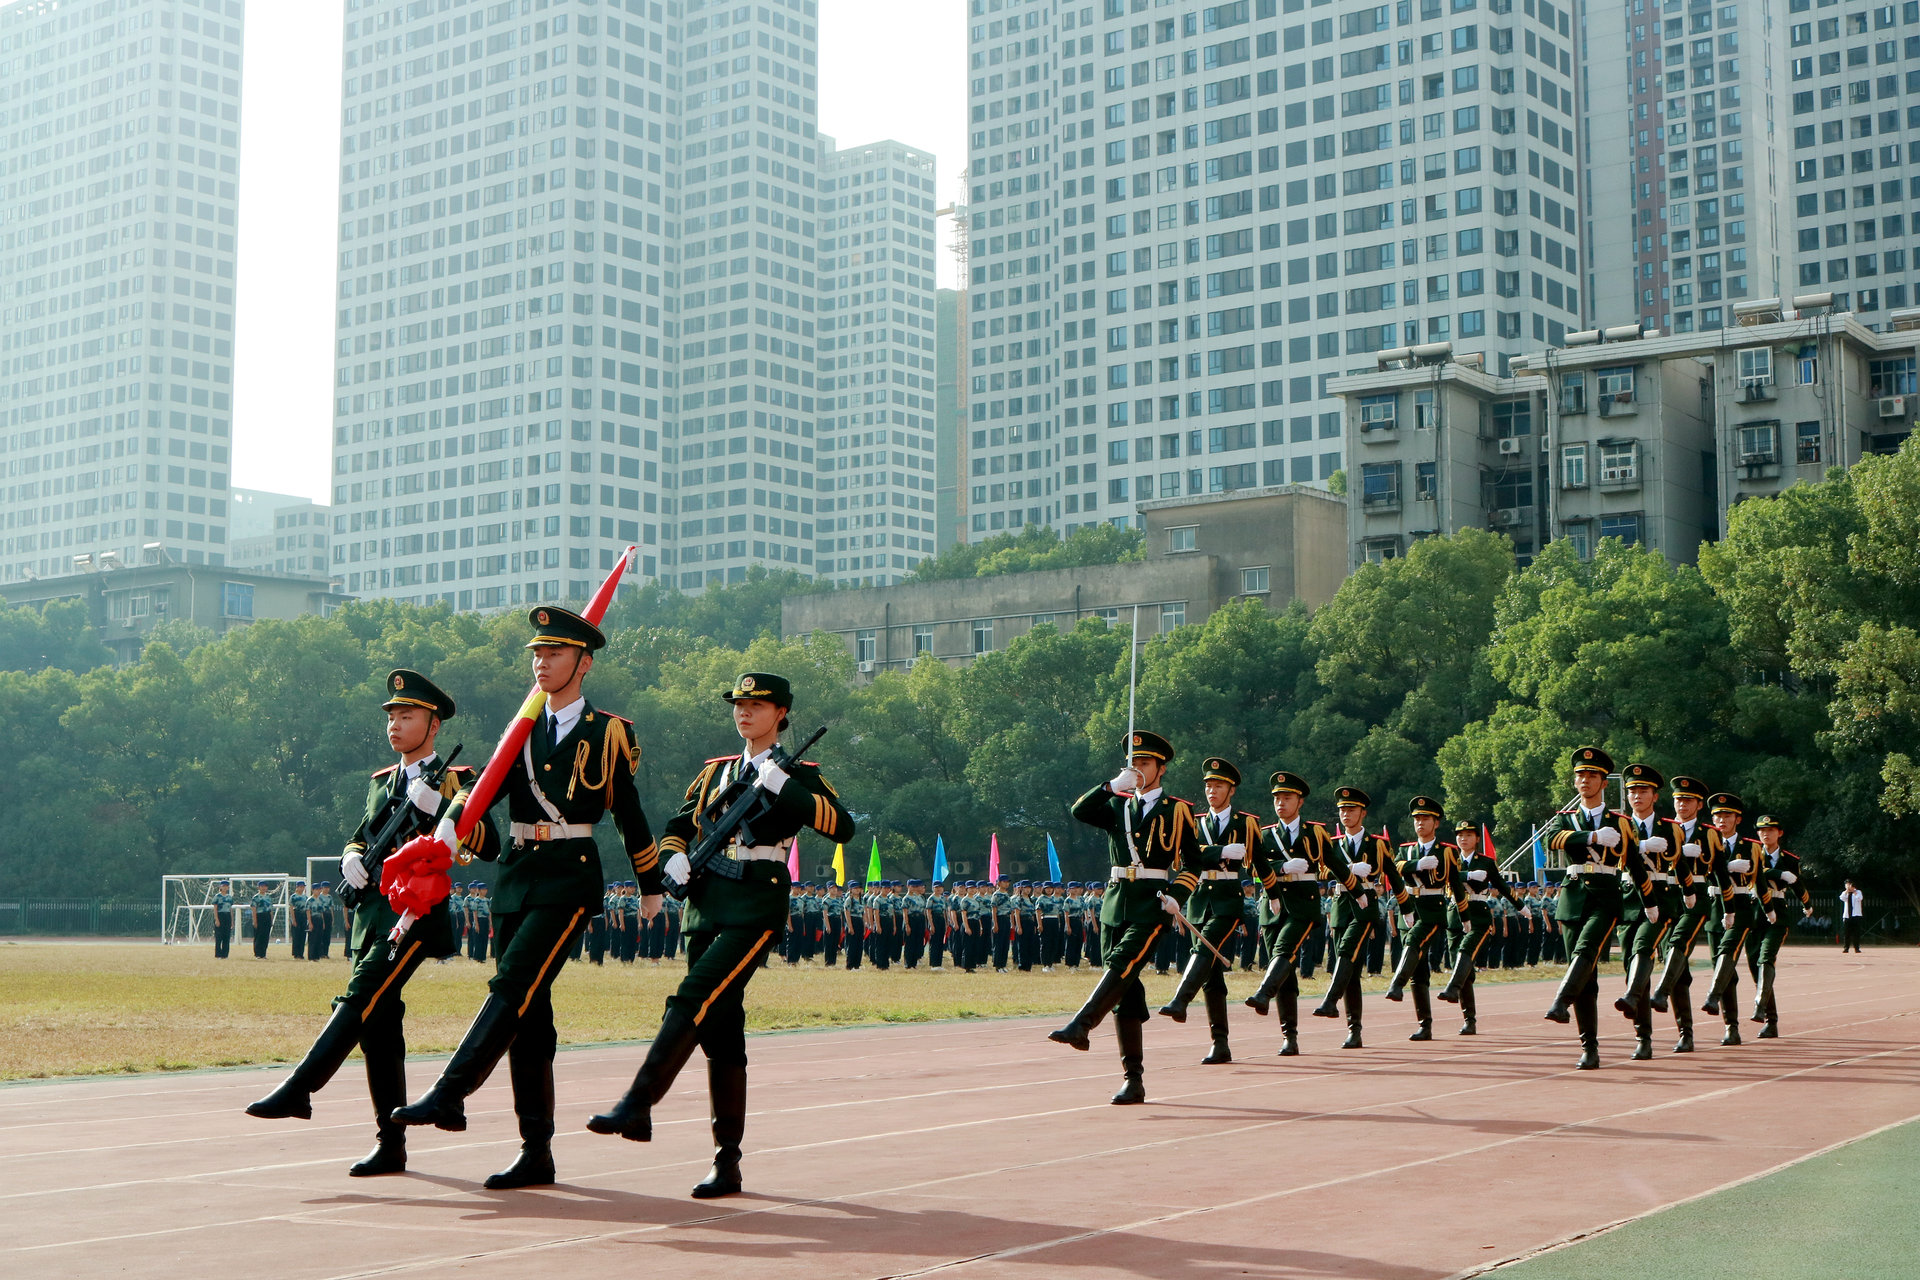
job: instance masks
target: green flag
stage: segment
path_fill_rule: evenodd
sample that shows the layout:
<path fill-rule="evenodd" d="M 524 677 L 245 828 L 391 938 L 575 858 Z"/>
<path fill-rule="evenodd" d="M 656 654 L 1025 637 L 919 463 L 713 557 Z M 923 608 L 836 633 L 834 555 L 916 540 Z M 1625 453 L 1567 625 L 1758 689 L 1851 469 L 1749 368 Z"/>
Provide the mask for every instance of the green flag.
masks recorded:
<path fill-rule="evenodd" d="M 882 879 L 883 875 L 877 841 L 877 835 L 875 835 L 872 842 L 869 865 L 867 872 L 867 881 L 870 885 Z"/>

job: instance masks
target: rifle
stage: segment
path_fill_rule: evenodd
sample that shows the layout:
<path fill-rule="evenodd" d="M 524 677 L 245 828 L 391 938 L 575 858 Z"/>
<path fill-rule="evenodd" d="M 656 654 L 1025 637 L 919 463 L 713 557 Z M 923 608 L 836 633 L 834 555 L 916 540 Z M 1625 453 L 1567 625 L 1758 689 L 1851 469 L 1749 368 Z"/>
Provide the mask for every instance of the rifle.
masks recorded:
<path fill-rule="evenodd" d="M 755 843 L 749 823 L 765 812 L 766 795 L 758 785 L 758 777 L 751 784 L 737 777 L 702 813 L 705 834 L 688 853 L 689 875 L 685 883 L 676 883 L 668 876 L 666 887 L 670 896 L 684 900 L 700 876 L 709 873 L 732 881 L 743 877 L 743 865 L 724 856 L 726 848 L 736 840 L 747 845 Z M 786 771 L 828 731 L 823 725 L 791 753 L 776 744 L 769 756 L 771 762 Z"/>
<path fill-rule="evenodd" d="M 369 897 L 378 895 L 382 864 L 408 829 L 414 807 L 403 788 L 380 814 L 375 835 L 361 855 L 361 864 L 368 874 L 367 886 L 358 889 L 343 880 L 340 887 L 339 899 L 348 911 L 358 909 Z M 464 744 L 458 744 L 444 760 L 436 761 L 437 768 L 422 771 L 421 779 L 438 791 L 447 773 Z"/>

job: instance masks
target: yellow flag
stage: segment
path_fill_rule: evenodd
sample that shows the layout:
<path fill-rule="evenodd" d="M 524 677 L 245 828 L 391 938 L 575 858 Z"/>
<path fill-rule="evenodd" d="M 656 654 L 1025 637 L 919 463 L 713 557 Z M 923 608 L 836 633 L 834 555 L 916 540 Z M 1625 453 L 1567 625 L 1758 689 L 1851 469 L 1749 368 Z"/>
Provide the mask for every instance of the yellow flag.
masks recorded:
<path fill-rule="evenodd" d="M 836 885 L 845 886 L 845 869 L 844 844 L 837 844 L 832 864 L 835 875 Z"/>

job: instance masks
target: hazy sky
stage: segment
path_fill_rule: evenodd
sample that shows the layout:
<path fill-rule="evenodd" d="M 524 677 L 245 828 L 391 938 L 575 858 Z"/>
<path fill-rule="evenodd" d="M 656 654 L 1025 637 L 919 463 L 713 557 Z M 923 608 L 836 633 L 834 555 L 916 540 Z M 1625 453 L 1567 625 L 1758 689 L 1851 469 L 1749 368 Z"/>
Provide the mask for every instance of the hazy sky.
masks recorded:
<path fill-rule="evenodd" d="M 253 0 L 247 14 L 236 338 L 234 484 L 329 501 L 340 77 L 344 0 Z M 938 188 L 942 206 L 958 197 L 966 143 L 965 0 L 820 0 L 820 129 L 845 147 L 889 138 L 933 151 L 939 159 Z M 942 246 L 939 283 L 952 285 L 953 262 Z"/>

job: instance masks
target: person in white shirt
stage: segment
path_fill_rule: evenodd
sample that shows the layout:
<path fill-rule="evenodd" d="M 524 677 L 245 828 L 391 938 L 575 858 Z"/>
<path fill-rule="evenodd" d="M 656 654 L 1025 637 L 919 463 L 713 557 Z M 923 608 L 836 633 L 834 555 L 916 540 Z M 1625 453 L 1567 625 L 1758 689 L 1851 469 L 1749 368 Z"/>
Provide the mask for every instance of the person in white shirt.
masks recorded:
<path fill-rule="evenodd" d="M 1860 938 L 1863 922 L 1864 896 L 1853 881 L 1848 879 L 1839 897 L 1841 924 L 1841 935 L 1843 955 L 1850 949 L 1857 954 L 1861 953 Z"/>

